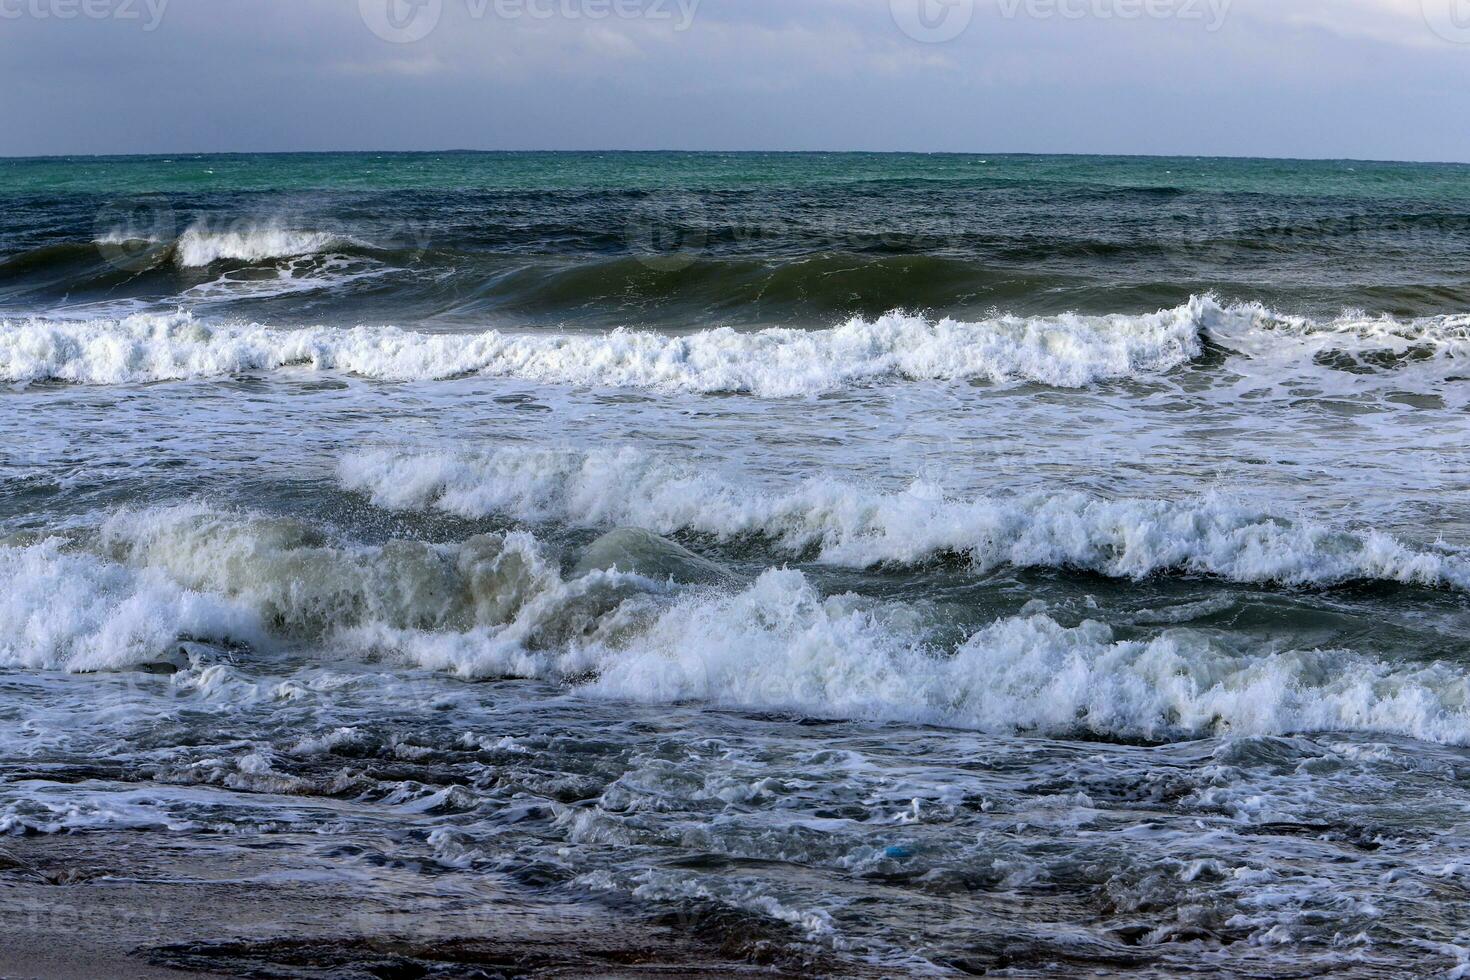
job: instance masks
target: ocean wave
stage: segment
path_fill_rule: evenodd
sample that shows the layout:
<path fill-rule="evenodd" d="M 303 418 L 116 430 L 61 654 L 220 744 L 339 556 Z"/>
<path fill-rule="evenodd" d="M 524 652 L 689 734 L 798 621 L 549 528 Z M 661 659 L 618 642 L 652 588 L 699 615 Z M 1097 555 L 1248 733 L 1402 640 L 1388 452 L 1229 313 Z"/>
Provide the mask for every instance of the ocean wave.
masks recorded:
<path fill-rule="evenodd" d="M 1386 374 L 1394 385 L 1409 384 L 1409 371 L 1446 395 L 1470 353 L 1470 316 L 1407 321 L 1347 316 L 1330 322 L 1283 316 L 1256 304 L 1223 305 L 1208 295 L 1173 309 L 1143 315 L 998 317 L 970 322 L 893 312 L 873 320 L 855 318 L 829 329 L 772 328 L 745 332 L 725 327 L 684 335 L 622 329 L 602 334 L 501 333 L 427 333 L 385 327 L 279 329 L 258 324 L 206 322 L 186 312 L 85 320 L 34 318 L 0 320 L 0 379 L 15 382 L 55 381 L 107 385 L 208 378 L 300 368 L 395 381 L 427 381 L 469 376 L 513 378 L 544 383 L 699 393 L 745 393 L 768 398 L 811 396 L 861 385 L 899 381 L 1029 382 L 1074 389 L 1112 380 L 1157 378 L 1202 356 L 1207 339 L 1230 353 L 1230 373 L 1271 385 L 1311 376 L 1328 388 L 1358 386 L 1366 375 Z M 379 267 L 352 275 L 379 276 Z"/>
<path fill-rule="evenodd" d="M 936 649 L 904 628 L 898 613 L 851 597 L 822 598 L 798 571 L 768 571 L 749 589 L 728 597 L 690 597 L 670 609 L 625 649 L 600 652 L 591 692 L 613 697 L 660 702 L 693 699 L 734 707 L 760 707 L 830 717 L 916 722 L 997 732 L 1078 733 L 1163 740 L 1225 734 L 1282 734 L 1305 731 L 1364 731 L 1460 744 L 1470 740 L 1470 676 L 1456 666 L 1395 664 L 1345 651 L 1247 652 L 1190 630 L 1167 630 L 1152 640 L 1118 641 L 1107 626 L 1091 621 L 1069 629 L 1045 616 L 1005 618 L 986 627 L 952 650 Z"/>
<path fill-rule="evenodd" d="M 1210 339 L 1247 358 L 1273 364 L 1286 359 L 1363 372 L 1381 371 L 1429 361 L 1459 361 L 1470 356 L 1470 315 L 1460 314 L 1404 319 L 1386 315 L 1372 316 L 1353 310 L 1332 319 L 1317 319 L 1280 313 L 1256 303 L 1233 307 L 1241 315 L 1213 322 L 1210 331 Z"/>
<path fill-rule="evenodd" d="M 448 266 L 474 280 L 470 299 L 457 287 L 454 299 L 480 311 L 579 317 L 596 310 L 635 311 L 640 318 L 656 318 L 658 323 L 676 323 L 681 317 L 728 323 L 834 323 L 857 315 L 874 318 L 893 310 L 980 310 L 1002 308 L 1072 284 L 1039 270 L 1020 272 L 965 258 L 918 254 L 826 253 L 778 257 L 690 255 L 668 266 L 649 267 L 658 257 L 625 254 L 578 261 L 513 261 L 510 255 L 451 251 L 426 255 L 428 266 Z"/>
<path fill-rule="evenodd" d="M 163 244 L 164 240 L 155 235 L 140 235 L 133 231 L 122 229 L 113 229 L 93 239 L 93 245 L 120 246 L 154 246 Z M 90 255 L 95 253 L 95 249 L 89 248 L 81 243 L 71 242 L 60 246 L 69 252 Z M 43 249 L 31 254 L 39 257 L 45 255 L 48 250 Z"/>
<path fill-rule="evenodd" d="M 92 250 L 77 243 L 64 246 L 72 252 L 97 254 L 97 248 L 116 247 L 135 249 L 164 246 L 160 257 L 171 256 L 175 264 L 182 268 L 201 268 L 226 260 L 254 263 L 319 254 L 338 248 L 362 249 L 369 247 L 359 240 L 340 233 L 319 230 L 291 229 L 276 223 L 259 224 L 233 224 L 224 229 L 211 229 L 203 224 L 192 225 L 175 239 L 166 240 L 154 235 L 140 236 L 131 230 L 115 229 L 95 237 Z M 48 254 L 45 249 L 33 254 L 38 260 Z"/>
<path fill-rule="evenodd" d="M 313 527 L 288 519 L 216 510 L 203 505 L 182 505 L 112 514 L 80 543 L 62 535 L 24 546 L 0 546 L 0 664 L 81 672 L 121 669 L 156 662 L 176 662 L 177 643 L 272 645 L 278 642 L 324 642 L 362 628 L 456 634 L 489 629 L 500 637 L 499 647 L 531 652 L 611 627 L 610 612 L 629 600 L 663 593 L 668 583 L 608 568 L 584 568 L 573 580 L 562 577 L 556 562 L 530 534 L 481 535 L 451 546 L 404 540 L 371 547 L 334 542 Z"/>
<path fill-rule="evenodd" d="M 4 336 L 24 323 L 62 322 L 83 325 L 125 324 L 113 337 L 117 346 L 137 345 L 139 334 L 164 332 L 178 310 L 220 309 L 239 302 L 255 302 L 296 294 L 317 294 L 315 299 L 340 299 L 359 285 L 404 271 L 394 260 L 405 257 L 325 232 L 308 232 L 259 227 L 217 232 L 194 227 L 176 239 L 143 238 L 119 229 L 86 243 L 64 243 L 0 257 L 0 296 L 9 309 L 48 310 L 33 318 L 0 325 L 0 348 L 16 338 Z"/>
<path fill-rule="evenodd" d="M 771 491 L 725 482 L 703 470 L 630 448 L 584 452 L 510 448 L 482 454 L 452 454 L 383 449 L 348 455 L 339 464 L 340 483 L 388 509 L 435 509 L 469 518 L 500 514 L 518 519 L 597 526 L 635 525 L 663 534 L 689 532 L 726 540 L 757 536 L 793 554 L 813 553 L 819 561 L 847 567 L 909 566 L 957 555 L 982 572 L 1001 566 L 1071 568 L 1125 579 L 1179 571 L 1238 582 L 1322 586 L 1363 579 L 1470 591 L 1470 564 L 1463 557 L 1415 549 L 1380 531 L 1344 531 L 1309 522 L 1293 522 L 1214 493 L 1190 500 L 1102 499 L 1075 492 L 957 498 L 923 481 L 889 493 L 821 477 L 787 490 Z"/>
<path fill-rule="evenodd" d="M 588 568 L 573 586 L 561 574 L 558 564 L 529 533 L 478 535 L 458 544 L 434 545 L 412 540 L 397 540 L 371 547 L 338 543 L 301 521 L 216 510 L 200 504 L 115 513 L 100 525 L 96 543 L 113 561 L 161 572 L 182 587 L 202 593 L 222 595 L 251 609 L 276 635 L 317 641 L 344 628 L 361 625 L 455 633 L 479 627 L 517 624 L 516 641 L 527 646 L 543 645 L 548 630 L 575 629 L 570 620 L 590 619 L 631 595 L 659 592 L 661 584 L 638 575 Z M 540 613 L 556 609 L 555 624 Z"/>
<path fill-rule="evenodd" d="M 268 632 L 250 609 L 221 596 L 202 594 L 182 587 L 157 570 L 137 569 L 105 561 L 91 554 L 67 552 L 60 540 L 52 539 L 28 547 L 0 546 L 0 665 L 82 672 L 120 669 L 170 658 L 179 643 L 188 640 L 222 643 L 264 643 Z"/>
<path fill-rule="evenodd" d="M 593 386 L 622 386 L 693 392 L 744 392 L 767 398 L 810 395 L 885 379 L 1028 381 L 1077 388 L 1101 380 L 1158 374 L 1187 362 L 1201 352 L 1201 323 L 1232 314 L 1208 300 L 1178 308 L 1144 316 L 1001 318 L 980 322 L 934 321 L 898 313 L 824 330 L 771 329 L 745 333 L 725 328 L 681 336 L 622 330 L 603 335 L 428 334 L 385 328 L 280 330 L 258 325 L 210 325 L 185 313 L 75 322 L 36 319 L 0 322 L 0 377 L 14 382 L 56 380 L 87 384 L 122 384 L 221 376 L 299 366 L 389 380 L 427 380 L 476 375 Z"/>
<path fill-rule="evenodd" d="M 798 570 L 769 569 L 747 586 L 678 588 L 603 568 L 566 578 L 529 534 L 440 546 L 402 542 L 371 549 L 329 544 L 307 528 L 277 519 L 180 507 L 113 516 L 96 542 L 68 546 L 58 539 L 0 549 L 0 664 L 77 671 L 120 669 L 164 659 L 179 641 L 258 644 L 310 634 L 322 656 L 373 656 L 469 678 L 532 678 L 566 683 L 585 695 L 657 703 L 685 700 L 830 718 L 915 722 L 971 729 L 1170 740 L 1213 735 L 1355 730 L 1457 744 L 1470 743 L 1470 675 L 1455 665 L 1396 663 L 1343 650 L 1275 650 L 1201 631 L 1168 627 L 1149 639 L 1120 640 L 1101 622 L 1067 627 L 1042 614 L 999 619 L 957 644 L 936 643 L 934 626 L 910 606 L 849 595 L 825 596 Z"/>
<path fill-rule="evenodd" d="M 323 256 L 314 255 L 297 257 L 276 264 L 271 275 L 263 277 L 253 272 L 230 271 L 211 281 L 192 286 L 177 295 L 183 304 L 219 303 L 243 300 L 256 300 L 316 292 L 327 293 L 349 287 L 354 283 L 377 280 L 398 270 L 376 262 L 364 262 L 337 255 Z"/>
<path fill-rule="evenodd" d="M 316 254 L 344 245 L 361 246 L 361 242 L 343 235 L 324 231 L 294 230 L 277 225 L 265 224 L 216 231 L 197 225 L 186 229 L 173 245 L 174 261 L 183 268 L 205 267 L 223 260 L 254 262 Z"/>

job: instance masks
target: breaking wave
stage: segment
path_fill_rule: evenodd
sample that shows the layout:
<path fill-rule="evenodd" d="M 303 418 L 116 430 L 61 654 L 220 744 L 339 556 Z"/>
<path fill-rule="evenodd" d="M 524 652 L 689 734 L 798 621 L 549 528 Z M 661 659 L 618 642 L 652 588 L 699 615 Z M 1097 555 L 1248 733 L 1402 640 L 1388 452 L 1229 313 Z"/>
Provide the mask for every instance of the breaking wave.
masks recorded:
<path fill-rule="evenodd" d="M 119 669 L 168 658 L 180 642 L 193 639 L 226 643 L 263 643 L 267 633 L 252 611 L 223 597 L 206 595 L 184 589 L 161 573 L 105 562 L 90 554 L 69 552 L 54 538 L 28 547 L 0 546 L 0 664 L 38 669 L 60 669 L 78 672 Z"/>
<path fill-rule="evenodd" d="M 361 245 L 353 239 L 329 232 L 292 230 L 275 225 L 262 225 L 215 232 L 200 226 L 188 228 L 173 245 L 174 262 L 185 268 L 204 267 L 223 260 L 254 262 L 316 254 L 345 245 Z"/>
<path fill-rule="evenodd" d="M 1308 522 L 1293 522 L 1213 493 L 1192 500 L 1102 499 L 1074 492 L 960 499 L 922 481 L 898 492 L 884 492 L 828 478 L 812 479 L 792 489 L 774 492 L 728 483 L 694 468 L 631 448 L 585 452 L 510 448 L 478 455 L 376 450 L 346 456 L 339 465 L 339 482 L 387 509 L 436 509 L 468 518 L 500 514 L 524 520 L 599 526 L 636 525 L 664 534 L 687 532 L 728 540 L 756 536 L 794 554 L 814 554 L 821 562 L 848 567 L 909 566 L 957 555 L 982 572 L 1001 566 L 1073 568 L 1120 578 L 1138 578 L 1174 571 L 1252 583 L 1323 586 L 1363 579 L 1470 591 L 1470 562 L 1453 555 L 1417 550 L 1381 531 L 1346 531 Z"/>
<path fill-rule="evenodd" d="M 258 325 L 209 325 L 185 313 L 75 322 L 35 319 L 0 322 L 0 378 L 14 382 L 54 381 L 107 385 L 225 376 L 297 366 L 388 380 L 429 380 L 475 375 L 592 386 L 625 386 L 673 391 L 750 393 L 764 398 L 812 395 L 853 385 L 890 380 L 950 380 L 1029 381 L 1061 387 L 1081 387 L 1098 381 L 1160 374 L 1187 362 L 1202 352 L 1201 329 L 1211 321 L 1237 315 L 1206 299 L 1147 316 L 1001 317 L 980 322 L 936 321 L 899 313 L 822 330 L 770 329 L 746 333 L 723 327 L 682 337 L 621 329 L 605 335 L 432 334 L 388 328 L 318 328 L 284 330 Z"/>
<path fill-rule="evenodd" d="M 1343 651 L 1247 652 L 1189 630 L 1166 630 L 1150 641 L 1118 641 L 1107 626 L 1091 621 L 1069 629 L 1045 616 L 1002 618 L 951 650 L 938 650 L 904 629 L 898 610 L 870 607 L 851 596 L 822 599 L 798 571 L 770 571 L 744 592 L 729 597 L 688 599 L 663 615 L 632 649 L 604 655 L 591 690 L 610 696 L 653 701 L 696 699 L 731 706 L 773 708 L 830 717 L 910 721 L 990 731 L 1086 732 L 1103 735 L 1166 740 L 1211 734 L 1278 734 L 1311 730 L 1366 731 L 1408 735 L 1430 741 L 1461 743 L 1470 737 L 1470 676 L 1454 666 L 1393 664 Z"/>
<path fill-rule="evenodd" d="M 169 257 L 181 268 L 200 268 L 228 260 L 250 263 L 320 254 L 340 248 L 361 249 L 369 247 L 355 238 L 334 232 L 290 229 L 275 223 L 234 225 L 222 230 L 213 230 L 202 224 L 192 225 L 175 239 L 167 240 L 154 236 L 140 237 L 130 230 L 114 229 L 99 236 L 93 241 L 94 246 L 138 249 L 157 248 L 160 261 Z M 69 254 L 87 255 L 91 250 L 79 244 L 68 245 Z M 35 258 L 48 257 L 57 249 L 32 253 Z"/>
<path fill-rule="evenodd" d="M 1395 663 L 1343 650 L 1264 650 L 1202 631 L 1167 627 L 1148 639 L 1122 640 L 1096 621 L 1069 628 L 1044 615 L 1001 618 L 957 644 L 943 644 L 913 608 L 848 595 L 825 596 L 798 570 L 768 570 L 746 586 L 685 588 L 599 567 L 568 575 L 530 535 L 488 536 L 445 547 L 397 542 L 370 548 L 331 543 L 299 523 L 190 506 L 115 515 L 88 544 L 50 541 L 0 547 L 0 661 L 11 666 L 88 671 L 168 661 L 180 642 L 258 644 L 309 636 L 328 657 L 342 651 L 382 656 L 471 678 L 520 677 L 563 682 L 588 695 L 659 703 L 694 699 L 721 706 L 786 711 L 831 718 L 899 720 L 991 731 L 1079 733 L 1166 740 L 1212 734 L 1273 734 L 1327 730 L 1401 734 L 1436 742 L 1470 743 L 1470 676 L 1455 665 Z"/>
<path fill-rule="evenodd" d="M 601 618 L 628 598 L 664 592 L 666 584 L 609 569 L 586 568 L 570 583 L 530 534 L 481 535 L 451 546 L 404 540 L 371 547 L 333 542 L 315 528 L 294 520 L 217 511 L 199 504 L 112 514 L 82 545 L 57 536 L 26 546 L 0 547 L 0 664 L 83 672 L 178 661 L 175 648 L 182 640 L 223 645 L 329 641 L 363 628 L 453 634 L 493 627 L 506 645 L 525 651 L 562 643 L 609 624 Z"/>
<path fill-rule="evenodd" d="M 1080 388 L 1103 381 L 1159 377 L 1202 356 L 1207 338 L 1232 352 L 1231 372 L 1272 386 L 1309 375 L 1325 387 L 1350 390 L 1368 375 L 1386 375 L 1402 386 L 1412 372 L 1449 400 L 1470 349 L 1470 317 L 1445 316 L 1413 321 L 1347 316 L 1330 322 L 1283 316 L 1256 304 L 1223 306 L 1212 297 L 1196 297 L 1183 306 L 1144 315 L 997 317 L 971 322 L 894 312 L 871 320 L 854 318 L 834 328 L 740 331 L 726 327 L 683 335 L 626 329 L 600 334 L 505 333 L 428 333 L 385 327 L 280 329 L 258 324 L 208 322 L 186 312 L 134 315 L 116 319 L 68 320 L 39 317 L 0 321 L 0 379 L 20 383 L 44 381 L 113 385 L 220 377 L 293 368 L 340 372 L 381 380 L 424 381 L 477 376 L 596 387 L 634 387 L 671 392 L 744 393 L 769 398 L 811 396 L 859 385 L 897 381 L 1031 382 L 1061 388 Z M 215 235 L 197 256 L 275 245 Z M 304 244 L 282 232 L 285 251 Z M 355 274 L 357 278 L 380 275 L 382 267 Z"/>

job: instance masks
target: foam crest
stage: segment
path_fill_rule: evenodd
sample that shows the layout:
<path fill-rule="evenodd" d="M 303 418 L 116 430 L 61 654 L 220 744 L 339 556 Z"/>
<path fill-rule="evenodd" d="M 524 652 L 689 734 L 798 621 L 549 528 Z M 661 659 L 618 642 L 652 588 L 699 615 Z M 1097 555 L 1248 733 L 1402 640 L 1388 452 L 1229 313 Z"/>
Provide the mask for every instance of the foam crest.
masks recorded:
<path fill-rule="evenodd" d="M 258 516 L 218 514 L 199 507 L 117 514 L 101 529 L 99 551 L 52 540 L 25 547 L 0 547 L 0 664 L 77 671 L 120 669 L 173 657 L 181 641 L 256 646 L 301 640 L 324 656 L 370 656 L 452 673 L 465 678 L 534 678 L 572 685 L 586 695 L 658 703 L 688 700 L 833 718 L 903 721 L 999 732 L 1085 733 L 1162 740 L 1225 734 L 1361 731 L 1458 744 L 1470 742 L 1470 675 L 1457 665 L 1390 662 L 1344 650 L 1277 650 L 1203 631 L 1167 627 L 1148 639 L 1122 640 L 1096 621 L 1067 627 L 1043 615 L 1000 619 L 957 644 L 938 641 L 944 624 L 909 604 L 823 594 L 802 572 L 772 568 L 744 587 L 679 588 L 608 568 L 566 578 L 529 535 L 489 536 L 442 547 L 327 545 L 299 525 Z"/>
<path fill-rule="evenodd" d="M 227 598 L 186 589 L 157 571 L 124 567 L 92 555 L 66 552 L 61 541 L 53 539 L 25 547 L 0 546 L 0 664 L 38 669 L 54 669 L 81 672 L 116 669 L 168 659 L 181 640 L 221 643 L 263 643 L 267 631 L 252 610 Z"/>
<path fill-rule="evenodd" d="M 436 545 L 397 539 L 375 547 L 334 543 L 313 527 L 288 519 L 222 512 L 198 504 L 115 514 L 104 522 L 97 537 L 104 554 L 122 564 L 161 573 L 179 586 L 202 593 L 221 595 L 253 612 L 279 636 L 317 640 L 357 627 L 460 633 L 483 627 L 501 629 L 514 624 L 519 640 L 536 645 L 554 626 L 534 609 L 553 606 L 559 614 L 572 615 L 575 599 L 597 592 L 587 603 L 592 615 L 646 585 L 641 578 L 610 573 L 601 577 L 607 588 L 575 590 L 564 581 L 557 565 L 530 534 L 478 535 L 458 544 Z"/>
<path fill-rule="evenodd" d="M 1212 493 L 1192 500 L 1100 499 L 1079 493 L 957 498 L 926 482 L 890 493 L 822 477 L 776 492 L 727 482 L 701 471 L 629 448 L 588 452 L 509 449 L 474 456 L 378 450 L 347 456 L 338 467 L 343 486 L 369 495 L 376 505 L 397 509 L 437 509 L 469 518 L 500 514 L 526 520 L 589 525 L 634 525 L 665 534 L 687 531 L 726 540 L 758 536 L 791 553 L 814 552 L 820 561 L 843 566 L 913 565 L 958 555 L 982 572 L 1001 566 L 1074 568 L 1120 578 L 1138 578 L 1173 571 L 1224 578 L 1236 582 L 1323 586 L 1361 579 L 1470 590 L 1470 564 L 1461 556 L 1415 549 L 1380 531 L 1344 531 L 1309 522 L 1292 522 Z"/>
<path fill-rule="evenodd" d="M 725 597 L 691 597 L 674 606 L 624 649 L 601 651 L 592 691 L 607 696 L 659 702 L 692 699 L 731 706 L 786 710 L 819 716 L 927 723 L 998 732 L 1025 730 L 1060 735 L 1078 732 L 1161 740 L 1225 734 L 1280 734 L 1305 731 L 1365 731 L 1459 744 L 1470 740 L 1470 675 L 1448 664 L 1394 664 L 1344 651 L 1255 652 L 1235 649 L 1201 633 L 1171 629 L 1148 641 L 1117 641 L 1107 626 L 1091 622 L 1069 629 L 1044 616 L 1001 619 L 951 651 L 931 646 L 894 610 L 850 597 L 822 598 L 798 571 L 769 571 L 745 592 Z"/>
<path fill-rule="evenodd" d="M 316 254 L 353 241 L 328 232 L 292 230 L 269 224 L 215 232 L 198 225 L 186 229 L 174 245 L 175 262 L 183 268 L 204 267 L 222 260 L 237 260 L 251 262 Z"/>
<path fill-rule="evenodd" d="M 1348 311 L 1333 319 L 1319 320 L 1276 312 L 1256 303 L 1232 306 L 1241 316 L 1219 319 L 1211 324 L 1211 338 L 1243 351 L 1261 356 L 1288 339 L 1304 345 L 1314 352 L 1329 349 L 1378 355 L 1378 367 L 1388 367 L 1382 355 L 1392 355 L 1421 360 L 1439 357 L 1461 358 L 1470 355 L 1470 314 L 1456 314 L 1400 319 L 1387 315 L 1371 316 L 1359 311 Z M 1371 359 L 1365 366 L 1374 366 Z"/>
<path fill-rule="evenodd" d="M 670 584 L 609 569 L 591 569 L 569 580 L 530 534 L 480 535 L 449 546 L 402 540 L 369 547 L 333 542 L 316 529 L 289 519 L 217 511 L 199 504 L 114 513 L 93 532 L 72 542 L 57 537 L 32 546 L 0 548 L 0 663 L 31 668 L 82 671 L 121 669 L 157 661 L 178 661 L 176 645 L 189 640 L 215 644 L 323 643 L 391 652 L 389 639 L 399 636 L 452 637 L 533 658 L 538 650 L 564 648 L 574 639 L 607 634 L 619 622 L 616 610 L 668 592 Z M 462 657 L 439 665 L 465 673 Z"/>
<path fill-rule="evenodd" d="M 875 321 L 857 319 L 827 330 L 772 329 L 743 333 L 725 327 L 680 337 L 622 329 L 605 335 L 428 334 L 389 328 L 315 328 L 283 330 L 252 324 L 206 324 L 185 313 L 72 322 L 37 319 L 0 322 L 0 378 L 17 382 L 55 380 L 86 384 L 121 384 L 211 377 L 302 367 L 388 380 L 432 380 L 477 375 L 599 387 L 636 387 L 670 391 L 750 393 L 762 397 L 805 396 L 878 381 L 943 381 L 969 379 L 1079 387 L 1105 380 L 1155 375 L 1188 362 L 1202 352 L 1200 333 L 1205 321 L 1232 315 L 1209 300 L 1200 300 L 1179 308 L 1143 316 L 1000 318 L 978 322 L 936 321 L 894 312 Z"/>

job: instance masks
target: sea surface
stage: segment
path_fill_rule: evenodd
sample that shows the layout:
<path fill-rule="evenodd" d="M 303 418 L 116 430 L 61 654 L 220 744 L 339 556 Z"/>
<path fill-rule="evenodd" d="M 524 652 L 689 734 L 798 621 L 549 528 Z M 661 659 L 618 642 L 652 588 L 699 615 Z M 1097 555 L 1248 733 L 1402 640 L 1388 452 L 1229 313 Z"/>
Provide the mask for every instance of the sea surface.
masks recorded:
<path fill-rule="evenodd" d="M 271 976 L 378 976 L 360 939 L 398 939 L 399 976 L 477 976 L 457 943 L 513 920 L 553 934 L 595 919 L 647 937 L 650 963 L 703 951 L 720 969 L 858 975 L 1385 977 L 1470 976 L 1470 167 L 1356 162 L 930 155 L 446 153 L 0 159 L 0 904 L 15 910 L 23 877 L 30 928 L 80 915 L 79 934 L 122 926 L 81 912 L 111 887 L 162 897 L 208 881 L 222 909 L 150 921 L 147 898 L 132 903 L 140 963 Z M 268 911 L 284 895 L 333 912 L 324 925 Z M 306 934 L 341 941 L 329 963 L 291 943 Z"/>

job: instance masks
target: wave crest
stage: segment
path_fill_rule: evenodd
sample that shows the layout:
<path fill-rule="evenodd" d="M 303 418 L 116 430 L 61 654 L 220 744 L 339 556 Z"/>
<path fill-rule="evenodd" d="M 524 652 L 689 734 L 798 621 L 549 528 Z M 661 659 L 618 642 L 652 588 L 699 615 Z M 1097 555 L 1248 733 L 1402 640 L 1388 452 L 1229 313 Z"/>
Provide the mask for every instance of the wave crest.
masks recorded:
<path fill-rule="evenodd" d="M 746 591 L 729 597 L 688 599 L 663 615 L 632 649 L 604 655 L 592 690 L 608 696 L 661 702 L 694 699 L 731 706 L 788 710 L 820 716 L 924 723 L 997 732 L 1021 730 L 1060 735 L 1079 733 L 1163 740 L 1226 734 L 1284 734 L 1302 731 L 1368 731 L 1459 744 L 1470 738 L 1470 676 L 1450 665 L 1393 664 L 1343 651 L 1254 652 L 1232 648 L 1192 630 L 1169 630 L 1150 641 L 1117 641 L 1107 626 L 1091 621 L 1069 629 L 1045 616 L 1004 618 L 979 631 L 953 651 L 937 650 L 901 627 L 896 611 L 873 607 L 851 596 L 822 599 L 798 571 L 769 571 Z"/>
<path fill-rule="evenodd" d="M 1326 390 L 1354 390 L 1370 375 L 1384 375 L 1387 383 L 1402 387 L 1411 375 L 1457 405 L 1461 364 L 1470 354 L 1470 317 L 1440 317 L 1414 321 L 1348 316 L 1328 322 L 1281 316 L 1257 304 L 1223 306 L 1212 297 L 1196 297 L 1184 306 L 1143 315 L 998 317 L 970 322 L 893 312 L 872 320 L 856 318 L 829 329 L 773 328 L 744 332 L 724 327 L 683 335 L 624 329 L 602 334 L 502 333 L 429 333 L 382 327 L 280 329 L 258 324 L 204 322 L 185 312 L 87 320 L 32 318 L 0 321 L 0 379 L 13 382 L 60 381 L 82 384 L 113 385 L 207 378 L 301 368 L 393 381 L 428 381 L 475 375 L 590 387 L 627 387 L 693 393 L 745 393 L 768 398 L 811 396 L 861 385 L 900 381 L 1029 382 L 1062 388 L 1079 388 L 1107 381 L 1157 378 L 1202 356 L 1207 338 L 1231 352 L 1226 381 L 1239 385 L 1256 378 L 1268 388 L 1310 376 Z M 381 274 L 377 269 L 353 274 L 356 278 Z"/>
<path fill-rule="evenodd" d="M 221 515 L 193 507 L 117 515 L 103 531 L 103 554 L 65 546 L 55 539 L 26 547 L 0 546 L 0 664 L 38 669 L 105 670 L 153 662 L 182 640 L 259 645 L 327 627 L 311 645 L 326 655 L 373 654 L 470 678 L 523 677 L 569 683 L 586 695 L 659 703 L 684 700 L 834 718 L 916 722 L 996 732 L 1029 731 L 1065 736 L 1081 733 L 1163 740 L 1230 734 L 1360 731 L 1470 744 L 1470 675 L 1455 665 L 1396 663 L 1341 650 L 1259 650 L 1244 640 L 1170 627 L 1148 639 L 1120 640 L 1101 622 L 1067 627 L 1043 615 L 1000 618 L 956 645 L 935 642 L 934 626 L 912 607 L 849 595 L 825 596 L 798 570 L 767 570 L 747 586 L 673 590 L 610 570 L 563 579 L 528 535 L 407 551 L 329 546 L 301 527 L 267 518 Z M 450 615 L 456 592 L 467 608 Z"/>
<path fill-rule="evenodd" d="M 1001 318 L 977 322 L 935 321 L 900 313 L 823 330 L 770 329 L 743 333 L 725 327 L 681 337 L 621 329 L 605 335 L 428 334 L 389 328 L 316 328 L 284 330 L 258 325 L 209 325 L 185 313 L 75 322 L 35 319 L 0 322 L 0 378 L 15 382 L 54 380 L 85 384 L 124 384 L 234 375 L 299 366 L 389 380 L 430 380 L 477 375 L 599 387 L 636 387 L 671 391 L 748 393 L 762 397 L 809 396 L 858 384 L 895 380 L 950 380 L 1029 381 L 1062 387 L 1157 374 L 1181 365 L 1202 353 L 1201 330 L 1208 321 L 1233 315 L 1209 300 L 1144 316 Z"/>
<path fill-rule="evenodd" d="M 517 656 L 591 637 L 612 622 L 608 614 L 630 600 L 662 593 L 668 586 L 640 576 L 594 567 L 569 580 L 530 534 L 480 535 L 455 545 L 431 545 L 406 539 L 371 547 L 334 543 L 309 526 L 287 519 L 221 512 L 198 504 L 112 514 L 82 548 L 55 537 L 26 547 L 0 547 L 0 664 L 80 672 L 121 669 L 173 658 L 175 644 L 186 640 L 222 645 L 290 642 L 331 643 L 381 630 L 430 634 L 496 636 L 496 649 L 518 650 Z"/>
<path fill-rule="evenodd" d="M 469 518 L 500 514 L 519 519 L 588 525 L 636 525 L 661 533 L 690 532 L 726 540 L 756 536 L 792 553 L 815 552 L 820 561 L 848 567 L 911 566 L 945 556 L 961 556 L 982 572 L 999 566 L 1075 568 L 1122 579 L 1174 571 L 1218 577 L 1236 582 L 1323 586 L 1355 580 L 1376 580 L 1428 587 L 1470 590 L 1470 563 L 1453 555 L 1417 550 L 1380 531 L 1349 532 L 1307 522 L 1292 522 L 1214 494 L 1191 500 L 1100 499 L 1075 492 L 961 499 L 921 482 L 899 492 L 883 492 L 831 479 L 814 479 L 778 493 L 727 483 L 703 472 L 631 448 L 586 452 L 509 449 L 478 455 L 376 450 L 345 456 L 338 468 L 342 486 L 366 494 L 379 506 L 395 509 L 433 508 Z"/>
<path fill-rule="evenodd" d="M 175 262 L 183 268 L 205 267 L 223 260 L 254 262 L 316 254 L 343 245 L 361 245 L 353 239 L 333 233 L 320 231 L 291 230 L 278 225 L 251 225 L 224 231 L 213 231 L 198 225 L 186 229 L 173 246 Z"/>

